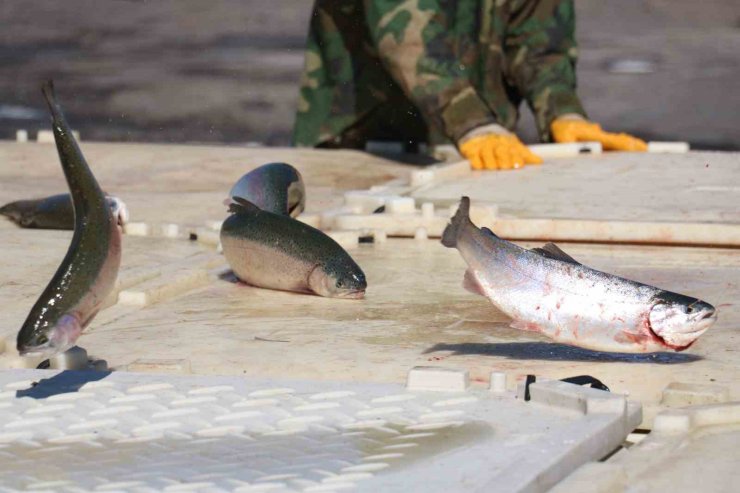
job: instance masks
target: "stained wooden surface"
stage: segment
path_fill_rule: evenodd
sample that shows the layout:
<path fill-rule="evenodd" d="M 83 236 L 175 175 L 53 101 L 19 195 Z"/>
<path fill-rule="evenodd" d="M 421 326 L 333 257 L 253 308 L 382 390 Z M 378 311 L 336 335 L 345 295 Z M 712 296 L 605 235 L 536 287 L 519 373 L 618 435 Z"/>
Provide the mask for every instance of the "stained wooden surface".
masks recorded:
<path fill-rule="evenodd" d="M 471 172 L 459 174 L 453 179 L 440 180 L 423 187 L 411 194 L 420 201 L 432 201 L 442 206 L 457 202 L 462 194 L 468 194 L 472 200 L 497 204 L 502 217 L 526 219 L 564 219 L 610 221 L 685 223 L 714 223 L 735 225 L 740 228 L 740 153 L 692 152 L 685 154 L 606 153 L 601 155 L 552 160 L 539 166 L 529 166 L 514 172 Z"/>
<path fill-rule="evenodd" d="M 214 261 L 209 282 L 142 308 L 118 304 L 102 312 L 79 342 L 89 353 L 119 369 L 147 366 L 150 371 L 167 371 L 178 366 L 198 374 L 245 374 L 255 376 L 401 382 L 414 365 L 435 365 L 470 369 L 473 380 L 483 384 L 492 370 L 509 372 L 511 386 L 530 373 L 553 379 L 589 373 L 619 392 L 626 392 L 648 406 L 648 418 L 659 406 L 662 391 L 670 382 L 709 383 L 729 386 L 733 398 L 740 398 L 740 375 L 736 364 L 740 341 L 740 316 L 735 305 L 740 292 L 740 251 L 730 250 L 570 244 L 563 247 L 576 258 L 592 266 L 672 290 L 700 297 L 720 307 L 719 321 L 688 352 L 633 355 L 600 353 L 557 344 L 539 335 L 510 328 L 508 319 L 483 298 L 467 293 L 460 285 L 465 266 L 457 252 L 443 247 L 436 241 L 391 240 L 379 245 L 362 245 L 350 251 L 366 272 L 370 286 L 365 301 L 336 300 L 255 288 L 238 283 L 228 274 L 226 263 Z M 123 277 L 133 269 L 162 269 L 162 265 L 191 262 L 197 248 L 183 240 L 126 237 Z M 5 319 L 3 328 L 10 333 L 46 282 L 55 262 L 48 259 L 42 269 L 26 263 L 15 268 L 3 295 L 17 299 L 17 307 Z M 20 257 L 23 245 L 3 246 L 4 251 Z M 47 248 L 60 256 L 62 248 Z M 183 282 L 172 274 L 170 283 Z"/>
<path fill-rule="evenodd" d="M 130 208 L 131 221 L 158 224 L 201 225 L 204 221 L 224 219 L 226 212 L 223 202 L 235 181 L 248 171 L 263 164 L 279 161 L 291 164 L 301 172 L 307 187 L 307 211 L 314 211 L 341 204 L 343 190 L 365 189 L 407 176 L 411 167 L 357 151 L 328 151 L 285 148 L 263 148 L 136 144 L 90 143 L 82 141 L 81 149 L 103 189 L 123 199 Z M 51 144 L 0 142 L 0 204 L 19 199 L 36 198 L 67 191 L 55 146 Z"/>
<path fill-rule="evenodd" d="M 587 373 L 646 404 L 647 424 L 660 404 L 663 389 L 671 382 L 708 383 L 729 387 L 731 398 L 740 399 L 739 339 L 740 249 L 569 244 L 562 247 L 579 260 L 596 268 L 704 299 L 719 307 L 719 321 L 686 352 L 645 355 L 604 354 L 561 345 L 537 335 L 508 328 L 508 319 L 484 299 L 462 290 L 461 281 L 465 266 L 457 251 L 444 248 L 435 240 L 392 239 L 378 244 L 364 244 L 350 251 L 368 275 L 369 288 L 365 301 L 339 300 L 259 289 L 234 282 L 222 257 L 205 244 L 179 239 L 125 237 L 119 288 L 135 293 L 101 313 L 78 342 L 93 356 L 107 360 L 113 368 L 136 368 L 151 371 L 191 371 L 198 374 L 246 374 L 255 376 L 401 382 L 415 364 L 468 368 L 475 384 L 484 385 L 491 370 L 508 372 L 510 387 L 529 373 L 553 379 Z M 407 168 L 378 161 L 370 166 L 367 156 L 351 152 L 331 154 L 292 151 L 177 147 L 171 153 L 163 146 L 85 144 L 85 151 L 104 187 L 126 199 L 134 215 L 162 222 L 173 217 L 203 224 L 222 204 L 209 205 L 244 171 L 241 161 L 253 156 L 245 167 L 272 160 L 292 161 L 302 169 L 309 188 L 309 202 L 336 201 L 342 189 L 375 185 L 406 174 Z M 0 335 L 7 336 L 8 350 L 0 359 L 0 367 L 12 359 L 15 333 L 66 251 L 71 233 L 19 229 L 6 221 L 0 222 L 0 295 L 3 301 Z M 7 200 L 56 192 L 63 184 L 53 146 L 0 144 L 0 198 Z M 327 157 L 348 156 L 348 163 L 323 158 Z M 533 194 L 533 208 L 544 201 Z M 200 196 L 197 206 L 184 199 Z M 590 195 L 595 208 L 600 207 L 596 195 Z M 471 193 L 481 189 L 470 183 Z"/>

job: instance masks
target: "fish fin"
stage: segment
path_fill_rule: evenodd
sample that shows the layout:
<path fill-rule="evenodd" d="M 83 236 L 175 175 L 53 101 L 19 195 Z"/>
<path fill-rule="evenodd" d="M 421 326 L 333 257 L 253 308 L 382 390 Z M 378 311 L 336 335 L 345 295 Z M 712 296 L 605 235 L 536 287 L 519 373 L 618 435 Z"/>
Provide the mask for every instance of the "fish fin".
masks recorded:
<path fill-rule="evenodd" d="M 581 265 L 581 264 L 553 243 L 550 242 L 540 248 L 533 248 L 532 251 L 537 253 L 547 258 L 558 260 L 570 263 L 577 265 Z"/>
<path fill-rule="evenodd" d="M 451 248 L 456 247 L 458 238 L 463 227 L 465 225 L 470 223 L 469 215 L 470 205 L 470 199 L 466 196 L 462 196 L 460 203 L 459 208 L 446 227 L 442 235 L 441 243 L 445 246 Z"/>
<path fill-rule="evenodd" d="M 291 217 L 296 217 L 302 213 L 305 209 L 305 190 L 301 181 L 298 180 L 293 182 L 288 186 L 287 197 L 287 208 L 288 212 Z"/>
<path fill-rule="evenodd" d="M 541 332 L 541 328 L 536 324 L 515 319 L 511 322 L 510 327 L 519 330 L 534 332 Z"/>
<path fill-rule="evenodd" d="M 481 229 L 480 227 L 481 232 L 482 232 L 487 235 L 491 236 L 495 238 L 499 238 L 498 237 L 493 231 L 486 227 L 482 227 Z"/>
<path fill-rule="evenodd" d="M 235 214 L 260 211 L 261 209 L 251 202 L 247 200 L 237 196 L 233 196 L 232 199 L 233 202 L 229 204 L 229 213 Z"/>
<path fill-rule="evenodd" d="M 41 89 L 47 103 L 53 112 L 53 106 L 57 105 L 56 99 L 53 81 L 50 79 L 43 83 Z"/>
<path fill-rule="evenodd" d="M 472 270 L 469 267 L 465 272 L 462 285 L 464 289 L 474 294 L 482 296 L 486 296 L 485 292 L 483 288 Z"/>

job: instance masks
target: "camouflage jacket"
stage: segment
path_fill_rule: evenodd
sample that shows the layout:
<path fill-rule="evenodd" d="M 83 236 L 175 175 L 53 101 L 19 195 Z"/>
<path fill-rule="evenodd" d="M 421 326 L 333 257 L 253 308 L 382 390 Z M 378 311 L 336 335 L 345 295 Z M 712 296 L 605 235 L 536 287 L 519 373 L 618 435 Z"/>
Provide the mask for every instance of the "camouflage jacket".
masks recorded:
<path fill-rule="evenodd" d="M 572 0 L 316 0 L 311 20 L 294 133 L 295 145 L 313 146 L 332 139 L 379 106 L 405 100 L 420 113 L 427 124 L 454 142 L 470 130 L 485 124 L 498 123 L 512 130 L 516 125 L 520 101 L 526 100 L 534 112 L 540 136 L 544 141 L 549 141 L 549 124 L 556 116 L 567 113 L 585 114 L 575 92 L 575 65 L 577 52 L 574 36 L 574 13 Z"/>

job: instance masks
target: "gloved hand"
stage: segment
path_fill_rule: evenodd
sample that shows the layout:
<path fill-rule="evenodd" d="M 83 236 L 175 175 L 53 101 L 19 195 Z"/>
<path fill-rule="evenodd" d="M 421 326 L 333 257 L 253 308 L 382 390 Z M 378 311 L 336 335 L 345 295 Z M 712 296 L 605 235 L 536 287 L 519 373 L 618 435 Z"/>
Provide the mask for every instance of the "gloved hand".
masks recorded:
<path fill-rule="evenodd" d="M 462 155 L 469 160 L 472 168 L 477 170 L 514 169 L 522 168 L 525 164 L 542 164 L 542 159 L 533 153 L 513 134 L 488 133 L 470 138 L 463 141 L 459 148 Z"/>
<path fill-rule="evenodd" d="M 593 141 L 600 142 L 604 150 L 625 151 L 647 151 L 647 145 L 643 140 L 624 133 L 612 133 L 603 131 L 600 125 L 581 118 L 560 118 L 555 119 L 551 124 L 550 129 L 554 141 L 560 143 L 567 143 L 581 141 Z"/>

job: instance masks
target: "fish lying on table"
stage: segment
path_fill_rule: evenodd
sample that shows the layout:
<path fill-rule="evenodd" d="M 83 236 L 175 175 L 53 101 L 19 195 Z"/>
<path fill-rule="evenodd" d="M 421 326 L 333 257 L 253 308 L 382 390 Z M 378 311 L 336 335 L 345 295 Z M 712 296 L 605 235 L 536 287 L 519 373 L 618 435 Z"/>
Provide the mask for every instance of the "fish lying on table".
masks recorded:
<path fill-rule="evenodd" d="M 512 327 L 541 333 L 559 342 L 595 350 L 634 353 L 654 352 L 669 349 L 679 351 L 685 350 L 717 320 L 716 308 L 704 301 L 629 280 L 584 266 L 551 243 L 539 248 L 528 250 L 500 238 L 486 228 L 479 229 L 469 219 L 470 199 L 463 196 L 457 212 L 443 233 L 442 244 L 447 247 L 457 248 L 468 265 L 463 284 L 466 289 L 486 297 L 499 309 L 514 319 Z"/>
<path fill-rule="evenodd" d="M 296 217 L 304 210 L 306 197 L 305 188 L 301 174 L 291 165 L 284 163 L 269 163 L 259 167 L 242 176 L 234 185 L 229 193 L 229 197 L 239 197 L 254 204 L 261 209 L 269 212 Z M 231 198 L 227 202 L 231 202 Z"/>
<path fill-rule="evenodd" d="M 14 201 L 0 207 L 0 215 L 4 215 L 21 227 L 26 228 L 68 230 L 73 230 L 75 225 L 72 195 L 65 193 L 39 199 Z M 124 202 L 119 198 L 106 195 L 106 199 L 114 216 L 118 218 L 119 224 L 123 225 L 128 219 L 128 211 Z"/>
<path fill-rule="evenodd" d="M 52 124 L 57 148 L 64 174 L 72 196 L 75 222 L 73 238 L 65 257 L 52 279 L 32 308 L 17 337 L 17 349 L 21 355 L 36 356 L 40 355 L 49 356 L 62 352 L 73 346 L 84 328 L 91 322 L 115 284 L 121 257 L 121 229 L 118 224 L 120 219 L 115 216 L 78 146 L 55 98 L 53 86 L 50 81 L 43 85 L 42 90 L 52 115 Z"/>
<path fill-rule="evenodd" d="M 229 209 L 230 215 L 223 223 L 220 235 L 224 255 L 238 278 L 253 286 L 282 290 L 313 293 L 326 297 L 353 299 L 363 298 L 367 286 L 364 273 L 346 251 L 337 243 L 321 231 L 290 217 L 261 210 L 253 204 L 239 197 L 233 197 L 234 202 Z"/>

